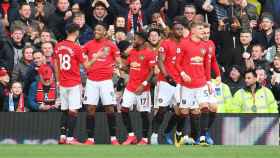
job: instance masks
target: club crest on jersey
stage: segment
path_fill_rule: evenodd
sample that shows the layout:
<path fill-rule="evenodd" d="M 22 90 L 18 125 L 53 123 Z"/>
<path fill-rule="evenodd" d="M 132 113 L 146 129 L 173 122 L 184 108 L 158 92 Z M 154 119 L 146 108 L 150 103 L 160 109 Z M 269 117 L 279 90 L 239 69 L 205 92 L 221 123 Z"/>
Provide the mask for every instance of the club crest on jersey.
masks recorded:
<path fill-rule="evenodd" d="M 200 53 L 203 57 L 206 53 L 206 49 L 204 48 L 200 48 Z"/>
<path fill-rule="evenodd" d="M 142 60 L 146 59 L 145 58 L 145 57 L 142 53 L 140 56 L 139 54 L 139 59 Z"/>
<path fill-rule="evenodd" d="M 181 52 L 181 48 L 176 48 L 176 54 L 182 53 Z"/>
<path fill-rule="evenodd" d="M 212 54 L 213 52 L 213 47 L 210 46 L 209 49 L 209 54 Z"/>

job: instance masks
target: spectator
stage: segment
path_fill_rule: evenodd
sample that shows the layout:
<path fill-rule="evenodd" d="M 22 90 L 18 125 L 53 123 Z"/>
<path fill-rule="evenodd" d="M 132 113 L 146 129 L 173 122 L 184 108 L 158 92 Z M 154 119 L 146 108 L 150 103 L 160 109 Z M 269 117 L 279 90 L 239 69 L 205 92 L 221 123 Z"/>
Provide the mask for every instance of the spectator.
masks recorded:
<path fill-rule="evenodd" d="M 68 20 L 70 20 L 72 16 L 72 12 L 68 9 L 70 8 L 70 4 L 68 0 L 57 0 L 56 7 L 56 8 L 55 12 L 48 17 L 47 21 L 47 25 L 49 29 L 53 32 L 57 40 L 59 41 L 63 39 L 65 39 L 66 35 L 65 30 L 65 26 Z"/>
<path fill-rule="evenodd" d="M 263 13 L 261 19 L 260 27 L 261 31 L 257 32 L 256 31 L 253 35 L 253 43 L 261 44 L 264 48 L 264 49 L 268 49 L 266 48 L 270 47 L 275 44 L 275 33 L 273 28 L 274 24 L 273 16 L 269 13 Z"/>
<path fill-rule="evenodd" d="M 271 89 L 273 93 L 276 100 L 277 100 L 278 107 L 278 111 L 280 114 L 280 54 L 278 54 L 274 57 L 273 64 L 273 68 L 270 70 L 272 70 L 271 85 L 272 88 Z"/>
<path fill-rule="evenodd" d="M 269 67 L 269 63 L 264 59 L 264 54 L 265 56 L 264 51 L 262 45 L 258 44 L 256 44 L 252 46 L 251 52 L 251 56 L 249 58 L 245 58 L 246 69 L 256 69 L 258 67 L 266 68 Z"/>
<path fill-rule="evenodd" d="M 234 14 L 239 20 L 243 29 L 253 29 L 257 27 L 257 21 L 258 19 L 257 10 L 255 6 L 247 2 L 247 0 L 234 0 Z"/>
<path fill-rule="evenodd" d="M 280 24 L 280 0 L 266 0 L 263 9 L 264 12 L 270 12 L 273 16 L 274 17 L 276 26 L 278 26 L 279 28 Z"/>
<path fill-rule="evenodd" d="M 23 35 L 24 37 L 24 32 L 21 28 L 17 27 L 16 27 L 12 29 L 11 37 L 6 37 L 8 38 L 2 37 L 0 40 L 0 63 L 4 65 L 4 67 L 6 67 L 10 73 L 11 73 L 14 67 L 14 65 L 18 64 L 18 63 L 22 57 L 22 50 L 24 46 Z"/>
<path fill-rule="evenodd" d="M 113 8 L 115 8 L 117 15 L 125 16 L 127 20 L 126 19 L 127 25 L 127 32 L 129 32 L 133 33 L 137 31 L 141 31 L 143 30 L 143 26 L 147 25 L 151 16 L 154 12 L 159 11 L 162 6 L 163 6 L 165 1 L 164 0 L 150 1 L 149 0 L 149 5 L 145 5 L 148 4 L 148 1 L 144 1 L 143 4 L 143 8 L 140 0 L 130 0 L 126 2 L 129 2 L 129 9 L 127 6 L 123 7 L 125 6 L 119 4 L 115 1 L 113 0 L 109 0 L 110 6 L 111 4 Z"/>
<path fill-rule="evenodd" d="M 154 14 L 153 12 L 151 19 L 151 23 L 149 25 L 145 26 L 147 28 L 145 28 L 148 33 L 149 31 L 149 30 L 153 29 L 157 29 L 161 32 L 164 32 L 167 36 L 169 32 L 169 29 L 164 19 L 159 12 L 155 12 Z"/>
<path fill-rule="evenodd" d="M 35 13 L 35 19 L 40 22 L 40 28 L 43 28 L 44 24 L 47 20 L 47 19 L 55 10 L 55 6 L 51 3 L 46 0 L 35 0 L 35 9 L 34 7 Z"/>
<path fill-rule="evenodd" d="M 74 14 L 73 19 L 73 23 L 77 24 L 78 25 L 79 25 L 80 29 L 80 33 L 79 40 L 78 38 L 80 44 L 83 45 L 87 42 L 93 38 L 93 31 L 85 22 L 85 14 L 81 12 L 78 12 Z"/>
<path fill-rule="evenodd" d="M 114 39 L 117 45 L 120 41 L 122 41 L 127 40 L 128 36 L 127 38 L 127 33 L 125 28 L 116 28 L 115 33 Z"/>
<path fill-rule="evenodd" d="M 194 20 L 194 19 L 196 15 L 196 9 L 194 5 L 186 5 L 184 8 L 184 15 L 190 23 L 191 22 Z"/>
<path fill-rule="evenodd" d="M 236 92 L 238 90 L 243 87 L 244 87 L 245 84 L 242 76 L 243 75 L 240 66 L 236 65 L 233 65 L 229 71 L 229 75 L 226 77 L 225 82 L 229 87 L 232 95 L 234 95 Z"/>
<path fill-rule="evenodd" d="M 280 54 L 280 28 L 279 28 L 275 30 L 275 45 L 272 46 L 268 48 L 265 52 L 266 56 L 265 57 L 267 61 L 271 63 L 272 62 L 274 57 L 278 54 Z"/>
<path fill-rule="evenodd" d="M 53 53 L 54 51 L 54 46 L 52 42 L 44 42 L 43 44 L 42 42 L 41 49 L 43 54 L 45 58 L 46 62 L 47 63 L 53 67 L 54 65 Z"/>
<path fill-rule="evenodd" d="M 271 88 L 270 81 L 269 81 L 267 73 L 265 69 L 261 67 L 257 67 L 256 70 L 257 77 L 258 81 L 258 84 L 259 82 L 261 86 L 264 86 L 268 88 Z"/>
<path fill-rule="evenodd" d="M 40 66 L 41 65 L 45 63 L 45 58 L 42 52 L 38 50 L 37 50 L 33 52 L 33 62 L 29 65 L 25 76 L 24 77 L 24 93 L 27 94 L 28 94 L 29 88 L 31 84 L 32 83 L 37 80 L 38 80 L 38 70 Z"/>
<path fill-rule="evenodd" d="M 250 30 L 243 30 L 240 34 L 240 46 L 239 46 L 228 51 L 226 51 L 222 52 L 221 57 L 221 63 L 220 63 L 225 69 L 227 73 L 228 71 L 228 69 L 233 65 L 240 65 L 241 69 L 244 70 L 245 70 L 245 59 L 249 58 L 250 56 L 251 55 L 247 52 L 251 52 L 251 48 L 252 34 Z"/>
<path fill-rule="evenodd" d="M 11 90 L 8 96 L 5 97 L 4 102 L 4 111 L 9 112 L 26 112 L 27 110 L 25 106 L 25 102 L 23 93 L 22 84 L 19 82 L 14 82 L 11 87 Z"/>
<path fill-rule="evenodd" d="M 52 68 L 48 65 L 46 64 L 42 64 L 39 69 L 38 71 L 40 78 L 39 80 L 32 83 L 29 90 L 28 95 L 28 104 L 31 111 L 58 111 L 58 105 L 56 101 L 57 99 L 56 89 L 56 85 Z"/>
<path fill-rule="evenodd" d="M 13 70 L 11 78 L 12 83 L 17 82 L 15 81 L 23 82 L 24 80 L 24 76 L 26 76 L 27 71 L 28 67 L 31 63 L 33 59 L 32 52 L 33 54 L 34 48 L 31 46 L 27 46 L 23 48 L 23 58 L 18 62 L 20 63 L 16 64 Z"/>
<path fill-rule="evenodd" d="M 115 24 L 114 24 L 116 28 L 126 28 L 126 21 L 125 17 L 121 16 L 117 16 L 115 22 Z"/>
<path fill-rule="evenodd" d="M 38 21 L 33 20 L 31 17 L 31 6 L 27 3 L 23 3 L 20 5 L 19 12 L 19 19 L 18 19 L 11 23 L 10 29 L 14 27 L 21 27 L 27 35 L 31 37 L 33 32 L 38 31 L 39 29 L 39 25 Z"/>
<path fill-rule="evenodd" d="M 39 49 L 41 49 L 41 44 L 45 42 L 49 42 L 56 43 L 56 39 L 55 41 L 54 36 L 50 31 L 51 30 L 46 29 L 42 30 L 42 31 L 37 39 L 34 40 L 34 46 Z"/>
<path fill-rule="evenodd" d="M 92 10 L 90 15 L 89 16 L 87 20 L 88 24 L 91 28 L 94 28 L 97 23 L 100 22 L 106 23 L 108 25 L 112 25 L 114 22 L 114 15 L 110 12 L 109 7 L 110 7 L 108 2 L 106 1 L 108 0 L 94 0 L 92 4 Z"/>
<path fill-rule="evenodd" d="M 2 111 L 3 104 L 4 98 L 7 94 L 8 88 L 8 84 L 10 80 L 9 77 L 7 70 L 3 67 L 0 67 L 0 111 Z"/>
<path fill-rule="evenodd" d="M 277 108 L 277 104 L 273 95 L 271 91 L 267 88 L 260 85 L 257 81 L 257 75 L 255 71 L 256 70 L 249 70 L 245 72 L 245 80 L 246 86 L 243 88 L 237 91 L 234 96 L 232 105 L 233 107 L 233 111 L 231 112 L 240 113 L 278 113 Z"/>

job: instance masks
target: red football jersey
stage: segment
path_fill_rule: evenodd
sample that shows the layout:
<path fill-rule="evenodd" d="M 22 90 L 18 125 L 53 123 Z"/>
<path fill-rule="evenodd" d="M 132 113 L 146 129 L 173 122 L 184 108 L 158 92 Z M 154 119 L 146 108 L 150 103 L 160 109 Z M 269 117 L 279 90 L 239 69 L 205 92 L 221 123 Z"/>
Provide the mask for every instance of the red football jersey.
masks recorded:
<path fill-rule="evenodd" d="M 165 39 L 161 44 L 159 49 L 159 53 L 163 53 L 165 56 L 164 64 L 166 72 L 178 83 L 180 83 L 181 79 L 180 75 L 177 69 L 176 68 L 176 64 L 175 66 L 176 60 L 176 56 L 181 52 L 180 43 L 177 43 L 176 41 L 169 39 Z M 160 73 L 158 80 L 163 81 L 165 80 L 163 75 L 164 74 Z"/>
<path fill-rule="evenodd" d="M 176 62 L 176 66 L 177 70 L 181 73 L 183 71 L 188 75 L 190 76 L 191 80 L 190 82 L 184 82 L 182 79 L 182 85 L 188 88 L 197 88 L 201 87 L 205 85 L 207 81 L 210 81 L 210 74 L 209 69 L 210 71 L 210 65 L 206 46 L 204 42 L 196 42 L 191 40 L 191 38 L 187 38 L 189 39 L 185 39 L 181 40 L 181 51 L 177 56 Z"/>
<path fill-rule="evenodd" d="M 81 84 L 80 68 L 80 64 L 84 63 L 83 62 L 83 56 L 81 47 L 77 44 L 71 41 L 65 40 L 56 44 L 54 51 L 55 52 L 54 56 L 55 58 L 58 62 L 60 78 L 59 79 L 60 85 L 66 87 L 70 87 L 75 86 Z"/>
<path fill-rule="evenodd" d="M 116 45 L 109 40 L 105 39 L 99 40 L 101 41 L 92 40 L 86 43 L 83 48 L 84 50 L 85 55 L 87 55 L 89 60 L 91 60 L 93 56 L 93 54 L 97 53 L 98 51 L 104 49 L 102 50 L 106 52 L 105 56 L 98 59 L 97 60 L 88 70 L 87 68 L 87 74 L 89 79 L 95 81 L 100 81 L 112 79 L 113 74 L 113 70 L 115 63 L 115 59 L 120 56 L 120 53 Z"/>
<path fill-rule="evenodd" d="M 154 67 L 155 63 L 155 53 L 146 48 L 145 49 L 138 51 L 136 49 L 132 49 L 129 54 L 129 56 L 127 60 L 127 64 L 130 65 L 129 78 L 126 88 L 130 91 L 133 92 L 135 92 L 138 87 L 147 79 L 152 68 Z M 145 88 L 145 91 L 148 91 L 150 87 L 148 84 Z"/>
<path fill-rule="evenodd" d="M 215 49 L 216 49 L 215 46 L 214 42 L 211 40 L 209 40 L 205 42 L 208 53 L 206 54 L 208 54 L 211 65 L 211 67 L 208 67 L 211 69 L 208 71 L 212 72 L 210 71 L 213 70 L 216 76 L 216 77 L 221 75 L 220 72 L 220 71 L 219 67 L 217 63 Z"/>

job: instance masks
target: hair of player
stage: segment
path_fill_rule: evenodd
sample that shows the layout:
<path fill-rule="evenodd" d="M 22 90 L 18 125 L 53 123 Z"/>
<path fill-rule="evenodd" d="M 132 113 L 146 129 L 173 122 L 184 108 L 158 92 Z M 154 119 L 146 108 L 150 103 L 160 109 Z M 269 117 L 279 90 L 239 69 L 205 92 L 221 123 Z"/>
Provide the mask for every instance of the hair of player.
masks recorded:
<path fill-rule="evenodd" d="M 108 29 L 108 25 L 106 23 L 99 21 L 98 21 L 96 25 L 95 26 L 95 27 L 99 25 L 105 28 L 106 32 Z"/>
<path fill-rule="evenodd" d="M 80 30 L 80 29 L 79 25 L 78 25 L 74 23 L 70 23 L 72 24 L 68 24 L 66 27 L 66 32 L 67 34 L 71 34 L 76 32 Z"/>
<path fill-rule="evenodd" d="M 204 28 L 204 23 L 202 22 L 196 22 L 194 21 L 190 23 L 190 28 L 194 28 L 198 26 L 203 26 Z"/>
<path fill-rule="evenodd" d="M 256 69 L 249 69 L 245 71 L 244 76 L 246 76 L 246 74 L 252 73 L 255 78 L 257 78 L 257 76 Z"/>

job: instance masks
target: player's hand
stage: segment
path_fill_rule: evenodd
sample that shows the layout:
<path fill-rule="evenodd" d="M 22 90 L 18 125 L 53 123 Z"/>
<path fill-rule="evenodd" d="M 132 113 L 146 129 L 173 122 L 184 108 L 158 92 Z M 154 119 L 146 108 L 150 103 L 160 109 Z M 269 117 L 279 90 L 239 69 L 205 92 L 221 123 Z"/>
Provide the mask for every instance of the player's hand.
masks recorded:
<path fill-rule="evenodd" d="M 221 76 L 217 76 L 215 80 L 216 80 L 216 84 L 219 85 L 221 84 Z"/>
<path fill-rule="evenodd" d="M 136 95 L 141 95 L 143 92 L 145 87 L 142 83 L 140 86 L 139 85 L 135 92 Z"/>
<path fill-rule="evenodd" d="M 207 81 L 207 85 L 209 93 L 210 94 L 214 93 L 213 92 L 213 88 L 212 85 L 210 81 Z"/>
<path fill-rule="evenodd" d="M 170 75 L 166 75 L 168 76 L 165 76 L 165 80 L 172 86 L 176 87 L 177 84 L 175 80 L 174 82 L 174 80 Z"/>
<path fill-rule="evenodd" d="M 185 73 L 186 72 L 181 72 L 181 76 L 185 83 L 186 82 L 191 82 L 191 80 L 190 76 Z"/>

